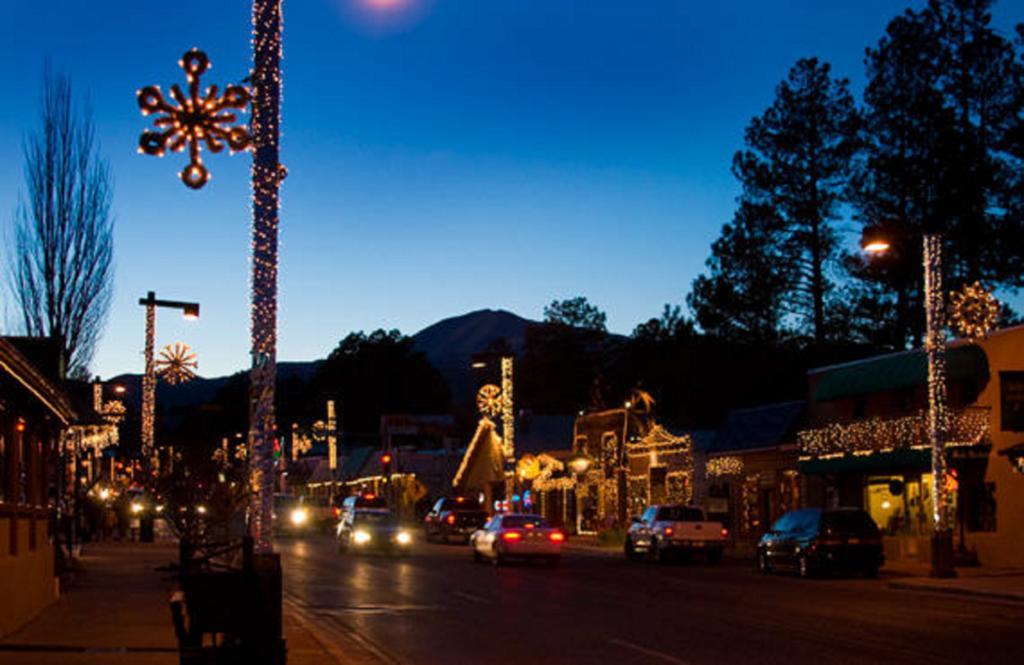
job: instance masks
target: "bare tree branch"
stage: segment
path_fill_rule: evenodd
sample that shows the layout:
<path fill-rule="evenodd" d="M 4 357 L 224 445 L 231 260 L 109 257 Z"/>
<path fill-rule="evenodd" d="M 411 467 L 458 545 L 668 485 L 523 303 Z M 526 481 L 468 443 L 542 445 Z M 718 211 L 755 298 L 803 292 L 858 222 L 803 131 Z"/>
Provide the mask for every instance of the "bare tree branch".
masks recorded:
<path fill-rule="evenodd" d="M 25 190 L 15 210 L 13 242 L 8 244 L 7 284 L 17 304 L 21 333 L 33 336 L 53 336 L 62 339 L 62 359 L 66 373 L 72 376 L 85 376 L 111 306 L 113 269 L 113 219 L 111 215 L 113 184 L 108 163 L 99 155 L 90 108 L 74 103 L 70 80 L 46 69 L 40 103 L 40 126 L 23 142 Z"/>

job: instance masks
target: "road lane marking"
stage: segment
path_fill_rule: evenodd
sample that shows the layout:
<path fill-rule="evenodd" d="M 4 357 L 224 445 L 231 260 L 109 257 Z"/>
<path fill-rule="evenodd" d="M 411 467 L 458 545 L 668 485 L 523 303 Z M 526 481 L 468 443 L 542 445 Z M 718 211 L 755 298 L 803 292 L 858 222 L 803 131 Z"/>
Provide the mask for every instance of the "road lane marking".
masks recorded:
<path fill-rule="evenodd" d="M 691 665 L 688 661 L 681 660 L 671 655 L 652 649 L 647 648 L 621 639 L 613 638 L 608 641 L 618 646 L 635 651 L 660 660 L 677 665 Z"/>
<path fill-rule="evenodd" d="M 461 591 L 456 591 L 452 593 L 455 596 L 474 603 L 481 604 L 492 604 L 492 601 L 476 595 L 467 592 Z"/>
<path fill-rule="evenodd" d="M 344 649 L 337 644 L 336 639 L 331 639 L 322 628 L 322 622 L 318 622 L 304 607 L 302 602 L 290 597 L 290 593 L 284 592 L 283 604 L 290 614 L 330 655 L 338 665 L 345 663 L 367 663 L 372 661 L 376 665 L 401 665 L 401 662 L 393 657 L 361 633 L 344 623 L 336 615 L 328 618 L 341 630 L 341 634 L 334 634 L 335 638 L 340 637 L 364 652 L 365 655 L 355 654 L 349 649 Z"/>

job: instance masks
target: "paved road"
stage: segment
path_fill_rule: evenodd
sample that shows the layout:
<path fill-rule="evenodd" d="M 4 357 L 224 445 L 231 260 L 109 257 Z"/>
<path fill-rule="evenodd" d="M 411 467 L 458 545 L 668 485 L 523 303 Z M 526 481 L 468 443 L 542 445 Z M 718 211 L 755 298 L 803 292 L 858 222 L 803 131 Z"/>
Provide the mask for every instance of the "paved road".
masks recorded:
<path fill-rule="evenodd" d="M 740 563 L 655 565 L 581 554 L 567 554 L 560 568 L 515 565 L 498 568 L 473 562 L 464 546 L 423 545 L 412 558 L 338 555 L 326 537 L 278 541 L 284 564 L 286 603 L 314 626 L 321 638 L 349 663 L 393 663 L 427 665 L 558 663 L 615 664 L 808 663 L 1024 663 L 1024 604 L 893 590 L 882 580 L 848 579 L 802 580 L 785 576 L 761 577 Z"/>

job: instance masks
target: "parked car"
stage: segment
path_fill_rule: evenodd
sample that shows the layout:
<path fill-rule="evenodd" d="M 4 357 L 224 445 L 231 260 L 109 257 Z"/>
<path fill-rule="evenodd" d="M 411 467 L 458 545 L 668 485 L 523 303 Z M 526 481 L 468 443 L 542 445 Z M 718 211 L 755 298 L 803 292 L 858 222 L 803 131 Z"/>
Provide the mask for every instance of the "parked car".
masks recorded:
<path fill-rule="evenodd" d="M 715 563 L 720 560 L 728 537 L 728 530 L 719 522 L 706 520 L 703 510 L 698 507 L 679 505 L 652 505 L 645 509 L 641 516 L 633 519 L 627 533 L 624 545 L 626 559 L 638 559 L 646 555 L 658 561 L 663 561 L 673 554 L 700 552 L 706 556 L 709 562 Z"/>
<path fill-rule="evenodd" d="M 868 576 L 875 577 L 884 561 L 880 532 L 875 522 L 865 511 L 856 508 L 822 509 L 811 508 L 787 512 L 778 519 L 760 540 L 757 549 L 757 569 L 764 574 L 777 569 L 795 570 L 802 578 L 820 572 L 841 570 L 861 572 Z"/>
<path fill-rule="evenodd" d="M 564 532 L 549 525 L 545 519 L 537 515 L 519 514 L 501 514 L 493 517 L 480 529 L 472 534 L 469 542 L 475 561 L 492 560 L 497 566 L 510 558 L 533 559 L 540 559 L 556 566 L 560 561 L 562 545 L 566 538 Z"/>
<path fill-rule="evenodd" d="M 437 540 L 446 543 L 453 539 L 465 543 L 473 533 L 482 527 L 487 520 L 487 514 L 476 499 L 460 496 L 440 498 L 424 518 L 424 531 L 427 541 Z"/>
<path fill-rule="evenodd" d="M 373 551 L 382 551 L 404 555 L 410 553 L 413 545 L 412 530 L 402 525 L 396 516 L 386 509 L 374 508 L 359 508 L 348 514 L 337 526 L 337 537 L 339 550 L 356 552 Z"/>

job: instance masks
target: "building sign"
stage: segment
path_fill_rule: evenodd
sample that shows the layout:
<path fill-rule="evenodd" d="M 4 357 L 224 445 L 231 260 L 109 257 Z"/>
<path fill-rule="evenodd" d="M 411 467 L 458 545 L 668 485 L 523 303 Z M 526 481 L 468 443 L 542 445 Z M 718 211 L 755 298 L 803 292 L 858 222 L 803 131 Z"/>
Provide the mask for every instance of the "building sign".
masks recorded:
<path fill-rule="evenodd" d="M 1000 375 L 1001 407 L 1001 429 L 1005 431 L 1024 431 L 1024 371 L 1002 371 Z"/>

